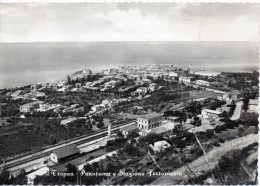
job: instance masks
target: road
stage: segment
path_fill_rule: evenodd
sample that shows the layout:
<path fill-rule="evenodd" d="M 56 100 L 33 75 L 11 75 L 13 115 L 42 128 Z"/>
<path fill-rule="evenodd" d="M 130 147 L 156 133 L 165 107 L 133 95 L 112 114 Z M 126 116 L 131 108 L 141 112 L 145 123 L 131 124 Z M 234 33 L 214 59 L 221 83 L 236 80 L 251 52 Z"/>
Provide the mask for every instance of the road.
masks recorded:
<path fill-rule="evenodd" d="M 238 101 L 236 104 L 236 107 L 234 112 L 231 118 L 229 119 L 231 120 L 235 120 L 239 119 L 242 111 L 242 107 L 243 103 L 242 101 Z"/>
<path fill-rule="evenodd" d="M 218 161 L 221 157 L 221 156 L 225 154 L 232 149 L 237 149 L 237 148 L 241 149 L 255 142 L 258 142 L 258 134 L 251 134 L 246 136 L 223 143 L 220 147 L 217 147 L 207 153 L 206 153 L 208 160 L 209 164 L 207 164 L 205 160 L 205 156 L 200 157 L 188 164 L 191 169 L 195 174 L 197 176 L 203 172 L 205 171 L 206 172 L 213 169 L 218 163 Z M 186 166 L 183 166 L 173 171 L 179 175 L 174 176 L 162 176 L 155 180 L 152 184 L 153 185 L 170 185 L 177 184 L 181 181 L 190 179 L 189 178 L 189 176 L 193 176 L 187 168 Z"/>
<path fill-rule="evenodd" d="M 88 144 L 92 141 L 96 141 L 96 140 L 104 137 L 108 134 L 106 129 L 105 131 L 99 132 L 95 134 L 86 136 L 87 137 L 78 138 L 67 143 L 59 144 L 61 145 L 56 145 L 52 147 L 39 152 L 15 159 L 5 162 L 5 164 L 1 164 L 0 167 L 6 166 L 5 167 L 8 171 L 14 175 L 16 175 L 21 169 L 25 169 L 29 171 L 36 168 L 36 169 L 41 167 L 44 166 L 43 162 L 48 159 L 49 154 L 54 150 L 71 144 L 75 144 L 80 147 Z M 120 129 L 121 127 L 133 124 L 136 122 L 129 122 L 131 123 L 123 124 L 112 127 L 111 131 L 114 133 Z"/>

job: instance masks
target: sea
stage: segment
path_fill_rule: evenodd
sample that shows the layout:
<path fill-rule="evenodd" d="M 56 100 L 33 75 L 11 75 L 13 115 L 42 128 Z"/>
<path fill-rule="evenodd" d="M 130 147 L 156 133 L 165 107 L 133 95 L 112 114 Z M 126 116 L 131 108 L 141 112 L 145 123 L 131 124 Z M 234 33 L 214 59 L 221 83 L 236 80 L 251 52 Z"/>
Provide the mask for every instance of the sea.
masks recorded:
<path fill-rule="evenodd" d="M 173 42 L 169 41 L 165 42 L 155 42 L 145 41 L 143 42 L 88 42 L 66 43 L 0 43 L 0 89 L 6 88 L 19 87 L 39 82 L 52 82 L 60 79 L 64 79 L 69 75 L 76 71 L 81 70 L 85 68 L 90 69 L 94 72 L 123 65 L 162 64 L 171 64 L 190 67 L 193 72 L 203 68 L 205 73 L 210 74 L 216 74 L 222 72 L 251 72 L 259 70 L 258 42 L 243 42 L 221 41 L 211 42 L 207 41 L 191 42 Z"/>

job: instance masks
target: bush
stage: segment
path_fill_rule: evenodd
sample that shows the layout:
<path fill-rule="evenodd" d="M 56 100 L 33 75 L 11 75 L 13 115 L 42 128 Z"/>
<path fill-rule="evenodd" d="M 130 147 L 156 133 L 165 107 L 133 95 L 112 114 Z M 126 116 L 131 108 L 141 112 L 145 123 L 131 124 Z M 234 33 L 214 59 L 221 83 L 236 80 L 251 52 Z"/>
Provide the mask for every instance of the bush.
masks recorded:
<path fill-rule="evenodd" d="M 150 162 L 146 162 L 146 164 L 147 166 L 152 165 L 153 162 L 149 161 Z"/>
<path fill-rule="evenodd" d="M 219 147 L 220 145 L 218 141 L 214 141 L 213 144 L 213 146 Z"/>
<path fill-rule="evenodd" d="M 220 138 L 219 141 L 220 143 L 224 143 L 226 141 L 222 138 Z"/>

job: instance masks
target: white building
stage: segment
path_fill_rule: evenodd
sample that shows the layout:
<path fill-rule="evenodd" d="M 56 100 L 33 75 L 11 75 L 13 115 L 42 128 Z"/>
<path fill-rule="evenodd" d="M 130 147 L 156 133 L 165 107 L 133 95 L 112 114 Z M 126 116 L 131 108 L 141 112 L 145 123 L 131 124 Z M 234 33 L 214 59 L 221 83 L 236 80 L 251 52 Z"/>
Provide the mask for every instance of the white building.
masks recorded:
<path fill-rule="evenodd" d="M 194 83 L 197 85 L 205 86 L 209 86 L 211 84 L 207 81 L 201 80 L 196 80 Z"/>
<path fill-rule="evenodd" d="M 68 126 L 66 125 L 72 122 L 77 120 L 78 119 L 74 117 L 72 118 L 68 118 L 60 121 L 62 122 L 59 124 L 63 125 Z"/>
<path fill-rule="evenodd" d="M 137 120 L 138 128 L 141 129 L 147 130 L 152 129 L 156 127 L 158 127 L 162 124 L 163 116 L 162 114 L 158 113 L 154 113 L 156 112 L 148 114 L 138 117 Z"/>
<path fill-rule="evenodd" d="M 202 118 L 218 118 L 221 113 L 220 111 L 213 110 L 207 109 L 203 109 L 201 112 Z"/>
<path fill-rule="evenodd" d="M 72 145 L 68 145 L 55 150 L 53 150 L 53 151 L 50 155 L 50 160 L 54 162 L 55 163 L 59 163 L 63 161 L 67 158 L 71 157 L 80 153 L 80 152 L 76 145 L 74 144 L 70 144 Z"/>
<path fill-rule="evenodd" d="M 27 175 L 26 174 L 27 180 L 27 184 L 30 185 L 34 185 L 34 180 L 36 176 L 40 176 L 44 175 L 48 173 L 50 169 L 47 167 L 43 167 L 39 169 Z"/>
<path fill-rule="evenodd" d="M 178 77 L 178 74 L 175 72 L 171 72 L 173 71 L 169 72 L 169 77 Z"/>
<path fill-rule="evenodd" d="M 164 140 L 162 141 L 158 141 L 154 143 L 154 145 L 151 144 L 149 145 L 154 152 L 161 152 L 170 147 L 171 145 L 167 142 Z"/>
<path fill-rule="evenodd" d="M 182 82 L 186 84 L 190 84 L 191 83 L 191 79 L 193 78 L 190 77 L 180 76 L 179 78 L 179 82 Z"/>
<path fill-rule="evenodd" d="M 259 110 L 258 105 L 258 99 L 250 99 L 248 105 L 248 112 L 258 113 Z"/>
<path fill-rule="evenodd" d="M 42 102 L 44 101 L 36 101 L 34 102 L 28 103 L 20 106 L 20 112 L 24 112 L 24 113 L 28 112 L 32 112 L 35 111 L 35 110 L 40 108 L 40 104 L 44 103 Z"/>
<path fill-rule="evenodd" d="M 100 105 L 95 105 L 91 107 L 91 110 L 95 112 L 102 110 L 104 107 Z"/>

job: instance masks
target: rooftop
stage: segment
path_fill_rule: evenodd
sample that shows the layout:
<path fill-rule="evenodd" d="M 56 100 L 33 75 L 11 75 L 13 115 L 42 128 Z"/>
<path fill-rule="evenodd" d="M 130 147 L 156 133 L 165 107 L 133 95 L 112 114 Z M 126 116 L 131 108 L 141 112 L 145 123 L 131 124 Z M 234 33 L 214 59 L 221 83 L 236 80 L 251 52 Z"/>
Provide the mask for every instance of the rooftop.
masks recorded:
<path fill-rule="evenodd" d="M 80 152 L 76 145 L 75 144 L 71 144 L 55 150 L 53 152 L 58 158 L 62 158 L 70 156 L 76 154 Z"/>
<path fill-rule="evenodd" d="M 149 114 L 139 116 L 139 118 L 146 119 L 150 119 L 155 118 L 161 116 L 162 116 L 162 114 L 154 112 Z"/>
<path fill-rule="evenodd" d="M 164 133 L 173 129 L 174 127 L 175 126 L 171 123 L 167 124 L 165 124 L 151 130 L 151 132 L 155 132 L 153 133 L 159 134 Z"/>
<path fill-rule="evenodd" d="M 74 118 L 68 118 L 61 121 L 61 125 L 62 123 L 64 125 L 74 121 L 78 119 L 76 118 L 72 117 Z"/>
<path fill-rule="evenodd" d="M 36 176 L 40 176 L 46 174 L 49 170 L 49 168 L 48 167 L 44 167 L 42 168 L 41 168 L 27 175 L 26 175 L 29 179 L 34 180 L 34 179 Z"/>
<path fill-rule="evenodd" d="M 33 101 L 35 102 L 31 102 L 23 105 L 21 106 L 29 106 L 37 104 L 40 104 L 44 102 L 42 101 Z"/>
<path fill-rule="evenodd" d="M 258 105 L 258 99 L 249 99 L 249 105 Z"/>
<path fill-rule="evenodd" d="M 207 109 L 203 109 L 205 110 L 201 110 L 203 111 L 216 114 L 221 114 L 221 112 L 219 111 Z"/>

